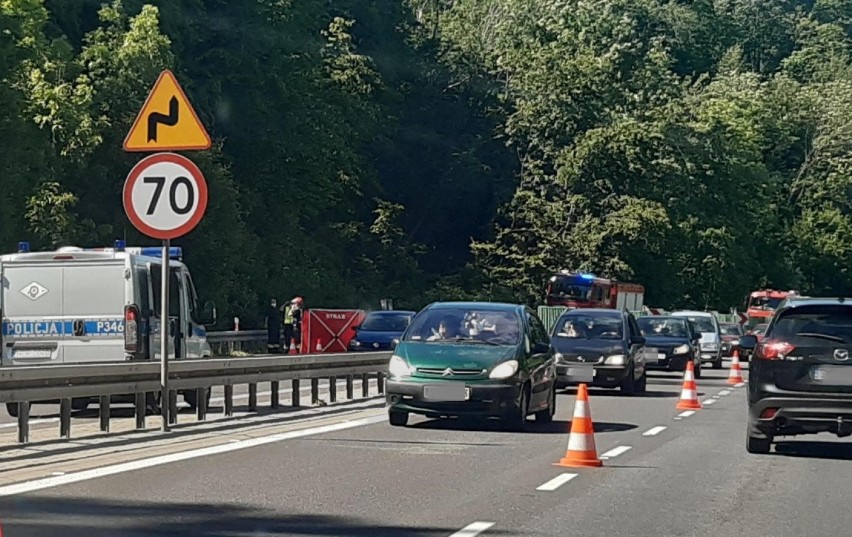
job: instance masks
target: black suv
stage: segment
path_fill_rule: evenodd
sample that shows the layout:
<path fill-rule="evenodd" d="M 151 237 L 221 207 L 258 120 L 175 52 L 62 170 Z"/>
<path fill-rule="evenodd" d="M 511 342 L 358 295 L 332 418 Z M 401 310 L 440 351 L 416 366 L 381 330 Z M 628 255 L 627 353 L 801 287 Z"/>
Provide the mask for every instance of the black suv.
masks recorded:
<path fill-rule="evenodd" d="M 752 453 L 768 453 L 773 439 L 778 436 L 831 432 L 841 437 L 852 435 L 852 303 L 842 298 L 814 298 L 798 297 L 784 300 L 768 325 L 763 341 L 758 344 L 755 335 L 741 336 L 740 347 L 753 353 L 749 371 L 748 397 L 749 417 L 747 433 L 747 450 Z"/>

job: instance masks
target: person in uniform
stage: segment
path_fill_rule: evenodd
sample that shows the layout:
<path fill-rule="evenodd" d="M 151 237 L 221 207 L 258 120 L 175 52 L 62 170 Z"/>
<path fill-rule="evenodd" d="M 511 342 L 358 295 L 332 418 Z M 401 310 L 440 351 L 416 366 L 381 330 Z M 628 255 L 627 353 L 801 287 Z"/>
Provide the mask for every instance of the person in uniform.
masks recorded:
<path fill-rule="evenodd" d="M 273 297 L 270 301 L 270 307 L 268 311 L 266 319 L 267 333 L 267 353 L 281 353 L 280 340 L 280 335 L 281 317 L 279 309 L 277 307 L 277 300 Z"/>

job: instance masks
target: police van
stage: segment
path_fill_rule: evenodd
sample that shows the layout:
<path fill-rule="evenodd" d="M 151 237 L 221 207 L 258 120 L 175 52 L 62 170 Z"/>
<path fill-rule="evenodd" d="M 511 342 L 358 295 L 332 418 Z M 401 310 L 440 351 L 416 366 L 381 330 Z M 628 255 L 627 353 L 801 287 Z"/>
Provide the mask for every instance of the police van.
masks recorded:
<path fill-rule="evenodd" d="M 124 361 L 160 361 L 160 352 L 162 248 L 156 247 L 127 248 L 123 241 L 116 241 L 113 248 L 62 247 L 55 251 L 31 252 L 28 243 L 19 243 L 18 253 L 0 256 L 0 302 L 2 367 L 82 364 Z M 168 347 L 170 359 L 210 357 L 212 352 L 206 337 L 206 327 L 216 323 L 216 309 L 211 301 L 200 307 L 189 269 L 181 262 L 182 252 L 178 246 L 169 249 L 170 262 Z M 78 398 L 71 403 L 75 410 L 86 408 L 94 399 Z M 196 391 L 182 392 L 184 399 L 191 407 L 195 406 Z M 17 404 L 8 404 L 7 409 L 13 417 L 17 412 Z"/>

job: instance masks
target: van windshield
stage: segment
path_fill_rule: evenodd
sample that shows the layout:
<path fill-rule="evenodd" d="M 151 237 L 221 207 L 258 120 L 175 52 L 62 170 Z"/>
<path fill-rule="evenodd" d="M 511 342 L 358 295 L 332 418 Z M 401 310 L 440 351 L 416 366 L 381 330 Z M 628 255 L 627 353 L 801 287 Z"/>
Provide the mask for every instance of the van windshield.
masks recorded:
<path fill-rule="evenodd" d="M 707 316 L 683 316 L 688 319 L 695 329 L 702 333 L 715 333 L 716 329 L 713 322 L 711 317 Z"/>
<path fill-rule="evenodd" d="M 419 313 L 414 319 L 404 337 L 403 341 L 414 341 L 436 343 L 446 342 L 491 345 L 517 345 L 520 340 L 522 330 L 520 320 L 514 312 L 463 308 L 436 308 Z"/>

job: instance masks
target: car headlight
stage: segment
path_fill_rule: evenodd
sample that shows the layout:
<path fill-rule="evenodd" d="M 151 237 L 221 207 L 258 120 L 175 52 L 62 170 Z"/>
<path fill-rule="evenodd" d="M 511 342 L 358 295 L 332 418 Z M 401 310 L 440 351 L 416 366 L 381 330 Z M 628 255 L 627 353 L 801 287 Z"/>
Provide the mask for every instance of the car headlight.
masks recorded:
<path fill-rule="evenodd" d="M 673 350 L 674 355 L 675 354 L 684 354 L 689 353 L 690 349 L 689 345 L 685 344 L 682 345 L 677 347 Z"/>
<path fill-rule="evenodd" d="M 739 346 L 740 342 L 739 339 L 735 339 L 730 342 L 732 346 Z"/>
<path fill-rule="evenodd" d="M 388 369 L 391 377 L 402 377 L 409 376 L 413 373 L 413 368 L 409 366 L 405 360 L 397 355 L 393 355 L 390 360 Z"/>
<path fill-rule="evenodd" d="M 626 361 L 626 357 L 623 355 L 612 355 L 605 359 L 604 363 L 608 365 L 620 366 L 625 365 Z"/>
<path fill-rule="evenodd" d="M 516 373 L 518 369 L 518 362 L 515 360 L 509 360 L 498 365 L 492 370 L 489 376 L 490 379 L 505 379 L 510 377 Z"/>

